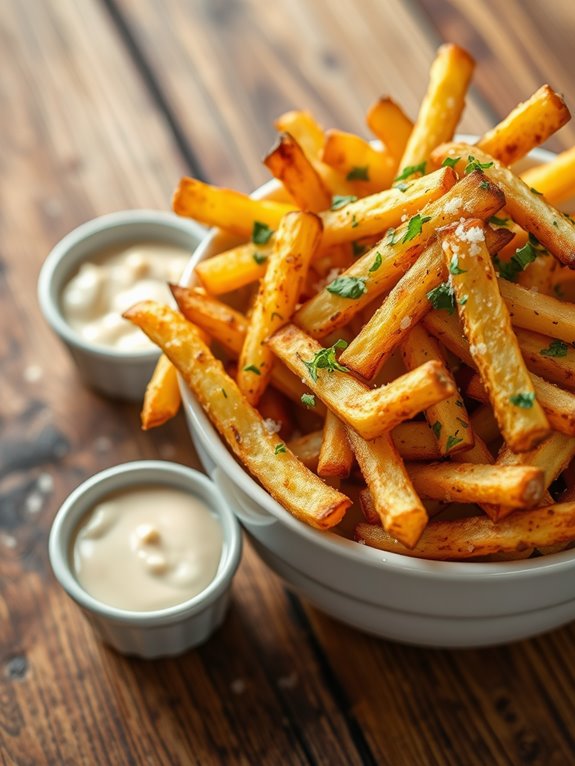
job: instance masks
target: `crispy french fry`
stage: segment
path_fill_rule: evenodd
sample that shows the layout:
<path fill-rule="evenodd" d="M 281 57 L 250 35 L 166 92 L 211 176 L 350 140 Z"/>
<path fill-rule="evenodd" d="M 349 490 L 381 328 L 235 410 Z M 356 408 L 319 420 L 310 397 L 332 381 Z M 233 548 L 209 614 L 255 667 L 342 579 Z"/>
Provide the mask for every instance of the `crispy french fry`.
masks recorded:
<path fill-rule="evenodd" d="M 393 159 L 394 173 L 399 167 L 400 161 L 405 151 L 406 146 L 413 128 L 413 123 L 404 113 L 402 109 L 390 97 L 380 99 L 369 108 L 366 117 L 367 125 L 372 132 L 384 145 Z"/>
<path fill-rule="evenodd" d="M 244 315 L 218 300 L 206 295 L 196 288 L 186 288 L 179 286 L 171 285 L 171 290 L 180 310 L 185 317 L 208 333 L 213 339 L 221 344 L 232 357 L 239 358 L 247 330 L 248 323 Z M 302 395 L 310 393 L 309 389 L 282 364 L 278 362 L 273 367 L 271 374 L 271 382 L 280 391 L 293 401 L 300 404 Z M 313 411 L 322 416 L 325 412 L 325 407 L 321 402 L 317 402 Z"/>
<path fill-rule="evenodd" d="M 504 197 L 498 189 L 486 181 L 480 171 L 467 176 L 436 201 L 425 206 L 422 210 L 391 233 L 387 234 L 374 248 L 360 258 L 341 276 L 357 284 L 357 289 L 352 299 L 333 292 L 333 287 L 329 285 L 316 296 L 302 306 L 294 316 L 294 322 L 315 338 L 323 337 L 336 328 L 344 325 L 370 302 L 395 285 L 401 277 L 413 264 L 425 247 L 426 243 L 438 228 L 459 220 L 464 211 L 473 211 L 478 218 L 488 218 L 504 205 Z"/>
<path fill-rule="evenodd" d="M 417 166 L 428 160 L 432 150 L 441 143 L 450 140 L 459 121 L 465 102 L 465 96 L 474 67 L 474 62 L 470 55 L 457 45 L 447 44 L 441 46 L 431 67 L 427 92 L 421 104 L 418 116 L 399 165 L 400 169 Z"/>
<path fill-rule="evenodd" d="M 444 560 L 463 560 L 507 552 L 512 553 L 529 548 L 554 545 L 575 539 L 575 501 L 525 511 L 519 510 L 497 524 L 481 515 L 453 521 L 433 521 L 425 529 L 417 545 L 412 550 L 398 543 L 383 527 L 361 523 L 356 528 L 355 537 L 358 542 L 387 551 L 429 559 Z"/>
<path fill-rule="evenodd" d="M 556 431 L 571 436 L 575 436 L 575 395 L 556 386 L 531 373 L 531 379 L 536 397 L 545 413 L 552 428 Z M 478 375 L 474 375 L 470 380 L 466 389 L 466 395 L 483 402 L 488 402 L 489 398 Z"/>
<path fill-rule="evenodd" d="M 365 521 L 370 524 L 381 525 L 381 519 L 378 513 L 370 491 L 368 487 L 366 487 L 359 491 L 359 506 Z"/>
<path fill-rule="evenodd" d="M 510 170 L 478 148 L 459 143 L 451 143 L 438 147 L 433 153 L 433 158 L 439 165 L 447 158 L 459 158 L 456 167 L 459 172 L 464 172 L 464 168 L 474 162 L 480 162 L 483 170 L 490 180 L 499 186 L 506 198 L 506 208 L 515 222 L 532 234 L 560 261 L 568 266 L 575 267 L 575 223 L 552 206 L 540 195 L 533 191 Z M 471 162 L 468 157 L 475 158 Z"/>
<path fill-rule="evenodd" d="M 498 289 L 495 271 L 486 246 L 483 223 L 476 219 L 470 219 L 445 231 L 442 235 L 443 249 L 458 310 L 469 345 L 469 350 L 484 383 L 505 441 L 515 452 L 523 452 L 533 448 L 549 434 L 549 423 L 536 397 L 534 388 L 511 327 L 509 315 Z M 491 332 L 495 325 L 497 333 Z"/>
<path fill-rule="evenodd" d="M 547 84 L 540 87 L 530 98 L 513 109 L 506 118 L 493 128 L 485 133 L 476 145 L 483 151 L 499 160 L 503 164 L 509 166 L 528 154 L 531 150 L 545 141 L 570 120 L 570 114 L 562 96 L 554 91 Z"/>
<path fill-rule="evenodd" d="M 451 397 L 447 398 L 425 410 L 424 414 L 438 444 L 441 455 L 445 456 L 472 447 L 474 443 L 474 438 L 467 411 L 462 398 L 453 381 L 457 392 Z M 445 365 L 445 360 L 438 343 L 421 325 L 415 325 L 405 339 L 401 348 L 403 360 L 407 370 L 412 370 L 433 358 Z"/>
<path fill-rule="evenodd" d="M 199 337 L 193 326 L 176 311 L 150 301 L 137 304 L 123 315 L 142 329 L 166 354 L 178 370 L 232 451 L 277 501 L 299 519 L 319 529 L 326 529 L 340 522 L 351 502 L 346 496 L 326 485 L 300 462 L 286 447 L 276 434 L 270 434 L 260 415 L 245 399 L 234 381 L 226 374 L 220 361 L 214 358 L 208 347 Z"/>
<path fill-rule="evenodd" d="M 415 545 L 428 521 L 427 513 L 408 476 L 403 462 L 398 453 L 389 434 L 384 434 L 374 441 L 365 441 L 352 429 L 348 429 L 348 437 L 356 458 L 369 489 L 382 523 L 387 532 L 408 547 Z"/>
<path fill-rule="evenodd" d="M 293 423 L 287 399 L 281 392 L 272 387 L 268 387 L 264 392 L 259 402 L 258 408 L 269 430 L 279 433 L 280 437 L 285 440 L 290 440 L 293 430 Z"/>
<path fill-rule="evenodd" d="M 560 340 L 527 330 L 516 328 L 515 332 L 523 356 L 530 371 L 534 372 L 546 380 L 565 388 L 575 389 L 575 350 L 572 345 Z"/>
<path fill-rule="evenodd" d="M 273 355 L 265 341 L 291 317 L 302 290 L 311 258 L 319 243 L 321 236 L 321 221 L 314 213 L 293 212 L 286 215 L 282 220 L 275 239 L 273 251 L 269 258 L 268 267 L 261 283 L 250 317 L 239 359 L 237 383 L 240 389 L 252 405 L 256 405 L 271 378 Z"/>
<path fill-rule="evenodd" d="M 447 273 L 439 244 L 435 239 L 428 245 L 410 269 L 406 272 L 392 289 L 370 319 L 362 328 L 342 355 L 342 363 L 369 380 L 373 378 L 395 349 L 408 334 L 412 326 L 416 325 L 431 307 L 427 294 L 447 279 Z M 505 229 L 494 230 L 487 226 L 486 231 L 486 242 L 490 253 L 496 253 L 513 235 Z"/>
<path fill-rule="evenodd" d="M 469 463 L 461 463 L 455 464 L 447 462 L 424 464 L 407 464 L 407 470 L 416 490 L 421 496 L 446 502 L 479 503 L 506 503 L 514 507 L 523 508 L 533 507 L 541 500 L 544 489 L 544 472 L 540 468 L 524 465 L 484 465 Z"/>
<path fill-rule="evenodd" d="M 482 465 L 492 465 L 495 461 L 493 455 L 481 437 L 476 433 L 474 433 L 474 446 L 465 450 L 451 455 L 451 461 L 459 463 L 472 463 Z"/>
<path fill-rule="evenodd" d="M 453 381 L 439 362 L 431 361 L 379 388 L 371 389 L 339 368 L 335 359 L 335 348 L 325 349 L 294 325 L 287 325 L 274 334 L 269 342 L 271 349 L 299 378 L 304 380 L 329 409 L 366 439 L 373 439 L 436 402 L 448 397 L 455 392 Z"/>
<path fill-rule="evenodd" d="M 441 456 L 437 442 L 431 430 L 426 422 L 418 421 L 412 422 L 404 422 L 397 425 L 391 433 L 393 441 L 399 453 L 403 459 L 413 461 L 438 460 Z"/>
<path fill-rule="evenodd" d="M 247 244 L 240 245 L 201 262 L 196 266 L 195 272 L 206 290 L 213 295 L 224 294 L 238 289 L 254 282 L 263 277 L 266 270 L 268 257 L 272 251 L 272 245 L 258 246 L 251 242 Z"/>
<path fill-rule="evenodd" d="M 159 358 L 152 376 L 147 386 L 141 413 L 141 426 L 144 431 L 162 425 L 176 415 L 181 405 L 181 398 L 177 375 L 177 371 L 166 356 L 162 354 Z"/>
<path fill-rule="evenodd" d="M 499 290 L 507 305 L 512 322 L 515 326 L 520 327 L 570 343 L 575 343 L 575 305 L 561 301 L 551 296 L 536 293 L 514 283 L 501 279 L 499 283 Z"/>
<path fill-rule="evenodd" d="M 535 259 L 525 270 L 518 274 L 517 279 L 518 283 L 527 290 L 547 295 L 553 294 L 554 285 L 556 273 L 561 267 L 558 261 L 546 252 L 544 253 L 538 253 Z"/>
<path fill-rule="evenodd" d="M 526 171 L 520 175 L 527 186 L 535 189 L 545 196 L 546 200 L 553 205 L 557 205 L 567 200 L 575 195 L 575 147 L 563 152 L 550 162 L 537 166 Z"/>
<path fill-rule="evenodd" d="M 328 410 L 324 423 L 322 440 L 317 470 L 318 475 L 325 478 L 329 477 L 348 478 L 353 462 L 353 453 L 346 434 L 346 428 L 342 421 Z"/>
<path fill-rule="evenodd" d="M 274 177 L 281 181 L 286 189 L 299 207 L 305 211 L 317 212 L 330 208 L 332 197 L 331 193 L 297 141 L 288 133 L 281 133 L 276 145 L 263 161 Z"/>
<path fill-rule="evenodd" d="M 395 175 L 395 164 L 392 157 L 387 151 L 373 147 L 368 141 L 354 134 L 338 130 L 328 130 L 325 135 L 325 142 L 321 159 L 325 163 L 343 174 L 360 196 L 377 192 L 390 187 Z"/>
<path fill-rule="evenodd" d="M 287 446 L 306 467 L 316 472 L 323 436 L 323 430 L 317 430 L 293 439 L 288 442 Z"/>

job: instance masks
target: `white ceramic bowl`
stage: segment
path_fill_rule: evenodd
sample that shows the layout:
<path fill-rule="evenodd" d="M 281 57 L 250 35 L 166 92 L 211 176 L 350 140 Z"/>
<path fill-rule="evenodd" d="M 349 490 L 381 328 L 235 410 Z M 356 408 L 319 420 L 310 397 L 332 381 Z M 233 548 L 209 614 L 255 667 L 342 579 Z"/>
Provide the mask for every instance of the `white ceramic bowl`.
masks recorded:
<path fill-rule="evenodd" d="M 61 295 L 63 288 L 82 263 L 109 247 L 141 241 L 175 245 L 188 248 L 191 253 L 207 232 L 200 225 L 172 214 L 150 210 L 127 210 L 99 217 L 80 226 L 67 235 L 54 247 L 43 264 L 38 281 L 38 298 L 45 319 L 67 348 L 77 366 L 80 376 L 85 384 L 110 397 L 140 402 L 159 355 L 157 348 L 135 353 L 128 353 L 124 350 L 108 349 L 88 343 L 77 334 L 66 321 L 61 310 Z"/>
<path fill-rule="evenodd" d="M 116 466 L 96 474 L 73 491 L 60 508 L 52 525 L 49 541 L 50 562 L 56 578 L 69 595 L 79 606 L 99 637 L 119 652 L 149 659 L 180 654 L 204 642 L 223 622 L 229 602 L 231 583 L 241 558 L 242 542 L 240 527 L 234 515 L 213 484 L 203 474 L 179 464 L 162 461 L 137 461 Z M 183 490 L 201 498 L 221 524 L 223 535 L 223 551 L 216 575 L 208 587 L 196 596 L 180 604 L 160 610 L 144 612 L 130 611 L 106 605 L 88 594 L 78 582 L 71 568 L 71 541 L 81 518 L 103 498 L 112 492 L 146 484 L 163 485 Z"/>
<path fill-rule="evenodd" d="M 387 553 L 358 544 L 335 534 L 316 531 L 295 519 L 273 499 L 232 457 L 199 404 L 187 390 L 183 390 L 186 415 L 194 444 L 204 465 L 246 528 L 259 555 L 288 585 L 318 608 L 348 624 L 379 636 L 413 644 L 442 647 L 466 647 L 490 645 L 519 640 L 554 628 L 575 619 L 575 551 L 571 550 L 535 559 L 497 563 L 433 562 Z M 211 232 L 196 250 L 182 280 L 182 284 L 194 284 L 194 268 L 201 261 L 234 244 L 235 240 L 221 233 Z M 257 198 L 278 197 L 278 183 L 270 182 L 253 193 Z M 553 155 L 539 149 L 530 155 L 535 162 L 548 161 Z"/>

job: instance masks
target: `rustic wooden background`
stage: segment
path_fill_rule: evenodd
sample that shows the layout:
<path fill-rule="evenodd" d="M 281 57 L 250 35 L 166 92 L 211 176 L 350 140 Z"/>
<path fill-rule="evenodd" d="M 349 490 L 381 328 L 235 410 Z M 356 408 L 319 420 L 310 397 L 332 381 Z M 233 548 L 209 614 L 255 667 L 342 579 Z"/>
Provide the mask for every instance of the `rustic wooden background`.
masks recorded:
<path fill-rule="evenodd" d="M 464 652 L 419 650 L 367 637 L 328 619 L 286 591 L 248 548 L 234 585 L 234 605 L 224 628 L 207 646 L 178 660 L 150 663 L 126 660 L 99 645 L 49 572 L 46 544 L 50 522 L 65 495 L 89 474 L 124 460 L 160 457 L 197 465 L 182 419 L 155 433 L 140 433 L 136 407 L 109 403 L 81 387 L 69 360 L 39 316 L 35 294 L 38 271 L 49 248 L 70 229 L 95 215 L 129 207 L 167 208 L 174 185 L 184 172 L 247 191 L 267 177 L 259 161 L 273 141 L 272 118 L 292 106 L 309 107 L 325 125 L 364 132 L 363 115 L 373 99 L 388 92 L 413 116 L 424 91 L 428 69 L 438 42 L 451 39 L 469 48 L 479 64 L 462 129 L 480 132 L 547 80 L 575 106 L 575 10 L 571 0 L 407 0 L 1 0 L 0 11 L 0 365 L 0 761 L 4 764 L 218 764 L 539 764 L 563 766 L 575 760 L 574 627 L 509 647 Z M 575 129 L 570 124 L 552 141 L 552 149 L 575 144 Z"/>

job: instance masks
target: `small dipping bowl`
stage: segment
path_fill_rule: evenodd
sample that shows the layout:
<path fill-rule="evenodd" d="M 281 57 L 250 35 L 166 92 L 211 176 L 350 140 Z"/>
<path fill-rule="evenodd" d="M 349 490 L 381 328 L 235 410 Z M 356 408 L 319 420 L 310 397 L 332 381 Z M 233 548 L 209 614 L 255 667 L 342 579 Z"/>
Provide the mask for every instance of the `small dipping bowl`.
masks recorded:
<path fill-rule="evenodd" d="M 179 464 L 163 461 L 138 461 L 119 465 L 100 472 L 87 480 L 72 492 L 58 511 L 52 526 L 49 539 L 49 558 L 54 573 L 61 586 L 80 607 L 100 639 L 121 653 L 149 659 L 180 654 L 205 642 L 222 623 L 228 607 L 232 580 L 241 559 L 242 539 L 239 524 L 216 487 L 204 474 Z M 140 488 L 152 484 L 185 491 L 203 500 L 222 527 L 222 554 L 215 576 L 208 586 L 197 595 L 179 604 L 154 611 L 132 611 L 110 606 L 91 596 L 78 582 L 72 566 L 72 544 L 81 520 L 102 500 L 109 495 L 123 490 Z"/>
<path fill-rule="evenodd" d="M 150 210 L 128 210 L 99 217 L 79 226 L 67 235 L 54 247 L 43 264 L 38 281 L 38 299 L 45 319 L 67 348 L 77 366 L 81 378 L 86 385 L 112 398 L 140 402 L 160 353 L 158 349 L 133 352 L 96 345 L 85 341 L 68 323 L 61 309 L 61 292 L 83 262 L 91 260 L 110 248 L 141 242 L 155 242 L 187 248 L 191 254 L 206 232 L 203 228 L 194 222 L 169 213 Z"/>

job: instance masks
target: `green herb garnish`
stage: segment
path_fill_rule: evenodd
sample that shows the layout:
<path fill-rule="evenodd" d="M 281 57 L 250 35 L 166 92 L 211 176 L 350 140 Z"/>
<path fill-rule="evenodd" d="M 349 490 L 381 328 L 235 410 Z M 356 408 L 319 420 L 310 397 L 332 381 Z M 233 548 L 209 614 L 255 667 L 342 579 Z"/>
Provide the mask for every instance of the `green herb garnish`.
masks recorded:
<path fill-rule="evenodd" d="M 369 166 L 367 165 L 365 166 L 358 166 L 352 167 L 350 171 L 346 174 L 346 180 L 353 181 L 363 180 L 364 181 L 369 181 Z"/>
<path fill-rule="evenodd" d="M 331 210 L 338 210 L 344 207 L 349 203 L 357 201 L 358 197 L 354 195 L 335 195 L 332 197 Z"/>
<path fill-rule="evenodd" d="M 482 163 L 476 159 L 473 155 L 468 155 L 468 163 L 464 170 L 464 174 L 468 174 L 477 170 L 483 170 L 489 168 L 493 166 L 493 161 Z"/>
<path fill-rule="evenodd" d="M 458 255 L 454 254 L 451 259 L 449 267 L 449 272 L 453 275 L 458 275 L 466 273 L 466 270 L 461 269 L 458 264 Z"/>
<path fill-rule="evenodd" d="M 366 278 L 350 277 L 342 276 L 337 278 L 326 287 L 327 291 L 344 298 L 355 299 L 359 299 L 363 294 L 367 292 L 366 283 Z"/>
<path fill-rule="evenodd" d="M 532 408 L 535 400 L 535 392 L 522 392 L 511 396 L 509 400 L 514 405 L 521 408 L 528 409 Z"/>
<path fill-rule="evenodd" d="M 275 447 L 274 452 L 275 456 L 281 453 L 286 453 L 287 451 L 286 447 L 284 443 L 278 443 Z"/>
<path fill-rule="evenodd" d="M 357 258 L 363 255 L 367 250 L 367 246 L 362 243 L 358 241 L 352 241 L 352 247 L 353 257 Z"/>
<path fill-rule="evenodd" d="M 518 274 L 522 272 L 526 267 L 536 259 L 538 252 L 537 247 L 529 241 L 521 248 L 518 248 L 509 261 L 502 261 L 496 256 L 493 260 L 495 266 L 500 276 L 508 281 L 515 281 Z"/>
<path fill-rule="evenodd" d="M 421 214 L 417 214 L 409 220 L 406 233 L 400 242 L 404 243 L 409 242 L 417 236 L 422 233 L 423 224 L 431 220 L 431 216 L 422 217 Z"/>
<path fill-rule="evenodd" d="M 463 441 L 464 440 L 460 437 L 455 436 L 457 435 L 449 435 L 447 441 L 446 446 L 446 450 L 449 451 L 455 446 Z"/>
<path fill-rule="evenodd" d="M 392 246 L 396 244 L 397 240 L 395 238 L 396 229 L 392 227 L 390 227 L 387 232 L 386 244 Z"/>
<path fill-rule="evenodd" d="M 336 351 L 345 349 L 348 345 L 345 340 L 340 339 L 330 347 L 322 349 L 315 354 L 313 359 L 309 361 L 303 361 L 313 381 L 317 382 L 317 371 L 320 369 L 325 369 L 330 373 L 336 371 L 347 372 L 348 368 L 340 364 L 336 357 Z"/>
<path fill-rule="evenodd" d="M 433 423 L 431 427 L 434 435 L 436 439 L 438 439 L 440 435 L 442 427 L 442 426 L 441 422 L 437 421 Z"/>
<path fill-rule="evenodd" d="M 261 265 L 267 260 L 268 256 L 264 254 L 256 252 L 255 251 L 252 255 L 252 256 L 257 265 Z"/>
<path fill-rule="evenodd" d="M 444 282 L 427 293 L 427 297 L 434 309 L 440 310 L 444 309 L 448 310 L 449 314 L 453 314 L 455 310 L 454 293 L 452 288 L 449 282 Z"/>
<path fill-rule="evenodd" d="M 304 406 L 308 408 L 312 408 L 314 407 L 316 402 L 315 400 L 315 396 L 312 394 L 303 394 L 301 397 L 301 402 Z"/>
<path fill-rule="evenodd" d="M 568 352 L 568 344 L 561 340 L 552 340 L 548 347 L 540 350 L 540 355 L 546 357 L 555 357 L 560 358 L 566 356 Z"/>
<path fill-rule="evenodd" d="M 369 269 L 369 273 L 377 271 L 380 267 L 382 263 L 382 257 L 381 253 L 377 250 L 374 261 L 372 265 Z"/>
<path fill-rule="evenodd" d="M 426 162 L 424 161 L 417 165 L 407 166 L 403 169 L 399 176 L 394 179 L 394 183 L 408 179 L 412 175 L 416 174 L 425 175 Z"/>
<path fill-rule="evenodd" d="M 254 221 L 252 232 L 252 241 L 256 244 L 267 244 L 275 232 L 266 224 L 258 221 Z"/>
<path fill-rule="evenodd" d="M 489 223 L 490 223 L 496 226 L 507 226 L 508 222 L 509 222 L 509 218 L 500 218 L 494 215 L 489 218 Z"/>
<path fill-rule="evenodd" d="M 457 157 L 447 157 L 443 160 L 442 165 L 443 167 L 447 167 L 454 168 L 460 160 L 461 156 Z"/>
<path fill-rule="evenodd" d="M 530 187 L 530 191 L 535 194 L 539 196 L 543 196 L 543 193 L 542 193 L 533 187 Z"/>
<path fill-rule="evenodd" d="M 258 367 L 254 365 L 248 365 L 243 368 L 244 372 L 245 371 L 251 372 L 259 376 L 261 373 Z"/>

